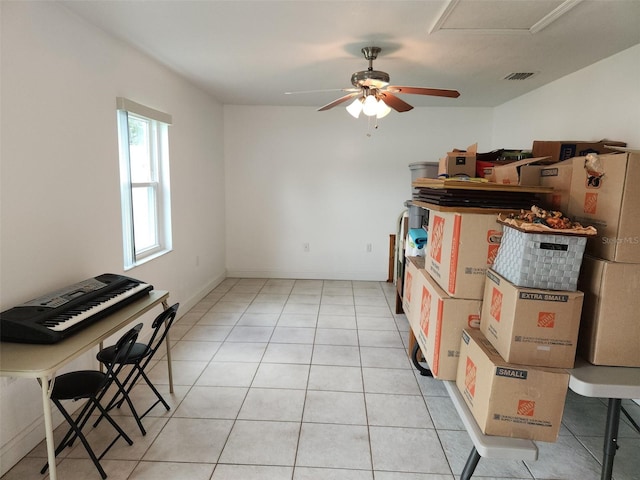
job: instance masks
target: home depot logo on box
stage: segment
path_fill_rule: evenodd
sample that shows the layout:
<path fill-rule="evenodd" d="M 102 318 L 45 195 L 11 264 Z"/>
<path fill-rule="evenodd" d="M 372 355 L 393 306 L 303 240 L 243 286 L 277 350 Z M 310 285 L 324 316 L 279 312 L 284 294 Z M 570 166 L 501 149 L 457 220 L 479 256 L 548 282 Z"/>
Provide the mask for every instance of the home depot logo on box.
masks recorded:
<path fill-rule="evenodd" d="M 492 316 L 496 321 L 500 322 L 501 310 L 503 299 L 503 295 L 498 289 L 494 287 L 492 291 L 491 303 L 490 312 Z"/>
<path fill-rule="evenodd" d="M 539 312 L 538 317 L 537 326 L 544 328 L 555 328 L 555 312 Z"/>
<path fill-rule="evenodd" d="M 429 228 L 430 244 L 430 255 L 436 262 L 441 263 L 445 222 L 444 218 L 435 214 L 431 221 L 432 223 Z"/>
<path fill-rule="evenodd" d="M 406 284 L 404 287 L 406 293 L 406 297 L 408 302 L 411 302 L 412 284 L 412 276 L 410 272 L 407 272 L 406 277 Z"/>
<path fill-rule="evenodd" d="M 465 388 L 471 396 L 473 398 L 475 395 L 476 378 L 477 374 L 477 368 L 473 361 L 467 356 L 466 364 L 465 379 Z"/>
<path fill-rule="evenodd" d="M 487 265 L 494 265 L 495 261 L 501 241 L 502 236 L 502 232 L 497 230 L 487 230 L 487 241 L 488 245 L 487 258 Z"/>
<path fill-rule="evenodd" d="M 596 214 L 597 207 L 598 193 L 589 193 L 585 193 L 584 205 L 583 209 L 584 213 L 592 214 Z"/>
<path fill-rule="evenodd" d="M 428 338 L 429 323 L 431 306 L 431 301 L 432 297 L 430 292 L 424 285 L 422 289 L 422 294 L 420 316 L 420 324 L 424 335 Z"/>
<path fill-rule="evenodd" d="M 521 416 L 526 416 L 533 417 L 535 410 L 535 401 L 529 400 L 518 400 L 517 414 Z"/>
<path fill-rule="evenodd" d="M 467 324 L 469 328 L 475 329 L 479 329 L 480 327 L 480 315 L 478 314 L 472 314 L 468 316 L 468 319 Z"/>

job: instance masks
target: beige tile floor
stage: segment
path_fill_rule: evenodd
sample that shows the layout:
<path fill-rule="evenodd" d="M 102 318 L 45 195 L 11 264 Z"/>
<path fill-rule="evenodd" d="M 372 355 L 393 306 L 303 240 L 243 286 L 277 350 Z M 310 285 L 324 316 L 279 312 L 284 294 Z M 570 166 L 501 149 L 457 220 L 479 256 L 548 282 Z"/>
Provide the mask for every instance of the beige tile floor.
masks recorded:
<path fill-rule="evenodd" d="M 172 358 L 176 392 L 169 394 L 165 360 L 160 358 L 149 373 L 172 406 L 170 412 L 159 406 L 143 421 L 148 432 L 143 438 L 125 407 L 115 415 L 134 441 L 133 447 L 120 440 L 101 461 L 110 479 L 231 480 L 458 480 L 472 445 L 440 381 L 420 376 L 408 360 L 405 345 L 408 329 L 405 315 L 394 315 L 395 296 L 392 284 L 377 282 L 258 279 L 227 279 L 180 319 L 172 329 Z M 473 478 L 508 479 L 599 480 L 606 405 L 603 400 L 584 398 L 569 392 L 560 437 L 556 443 L 540 443 L 540 459 L 535 462 L 481 460 Z M 640 479 L 640 435 L 623 419 L 614 471 L 614 480 Z M 57 469 L 61 480 L 100 479 L 81 445 L 62 452 Z M 38 473 L 46 458 L 45 444 L 40 444 L 1 479 L 22 480 L 49 478 Z M 112 431 L 104 421 L 87 436 L 97 451 L 112 439 Z M 141 405 L 152 401 L 147 388 L 134 388 L 134 403 Z M 624 403 L 635 419 L 640 419 L 640 407 L 630 402 Z"/>

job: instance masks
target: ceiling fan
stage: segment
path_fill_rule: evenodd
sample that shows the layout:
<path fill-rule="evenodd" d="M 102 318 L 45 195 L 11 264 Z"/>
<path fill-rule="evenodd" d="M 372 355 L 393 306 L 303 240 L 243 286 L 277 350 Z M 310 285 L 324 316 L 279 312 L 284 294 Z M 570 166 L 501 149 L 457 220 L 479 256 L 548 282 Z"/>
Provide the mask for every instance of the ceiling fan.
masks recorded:
<path fill-rule="evenodd" d="M 390 76 L 387 72 L 373 70 L 373 62 L 381 51 L 380 47 L 363 47 L 361 51 L 370 64 L 367 70 L 356 72 L 351 76 L 351 82 L 354 88 L 343 89 L 347 94 L 318 109 L 318 111 L 328 110 L 352 99 L 355 99 L 347 108 L 348 112 L 357 119 L 361 112 L 366 115 L 381 118 L 389 113 L 393 109 L 399 112 L 405 112 L 414 108 L 394 94 L 413 94 L 456 98 L 460 95 L 458 91 L 454 90 L 419 87 L 395 86 L 389 85 Z"/>

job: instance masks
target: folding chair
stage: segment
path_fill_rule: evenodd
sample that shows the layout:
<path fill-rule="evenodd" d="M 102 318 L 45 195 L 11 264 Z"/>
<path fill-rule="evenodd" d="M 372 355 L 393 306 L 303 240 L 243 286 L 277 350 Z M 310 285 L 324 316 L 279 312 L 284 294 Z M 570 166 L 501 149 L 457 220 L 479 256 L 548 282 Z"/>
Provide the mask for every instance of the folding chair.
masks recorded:
<path fill-rule="evenodd" d="M 123 388 L 118 390 L 105 408 L 108 411 L 116 407 L 120 408 L 137 382 L 141 377 L 155 394 L 156 400 L 142 415 L 138 414 L 135 408 L 131 408 L 133 414 L 142 434 L 147 435 L 141 421 L 158 403 L 162 403 L 168 412 L 170 407 L 144 371 L 157 351 L 164 343 L 170 328 L 176 318 L 179 302 L 161 312 L 152 323 L 153 334 L 147 344 L 137 343 L 133 346 L 131 353 L 123 363 L 132 367 L 125 379 L 121 383 Z M 108 367 L 118 363 L 114 346 L 109 346 L 101 350 L 97 355 L 97 359 Z M 103 417 L 99 417 L 94 426 L 98 424 Z"/>
<path fill-rule="evenodd" d="M 118 361 L 109 366 L 105 372 L 94 370 L 86 370 L 70 372 L 57 376 L 52 380 L 53 386 L 50 397 L 71 427 L 55 450 L 56 457 L 66 446 L 71 446 L 75 438 L 79 438 L 103 479 L 108 478 L 99 461 L 106 454 L 119 438 L 123 437 L 128 444 L 132 446 L 133 442 L 112 418 L 100 403 L 102 398 L 114 382 L 120 390 L 122 384 L 116 379 L 120 367 L 126 360 L 133 348 L 143 324 L 140 323 L 123 335 L 114 346 L 114 356 Z M 101 413 L 101 417 L 105 417 L 118 433 L 114 440 L 110 443 L 100 456 L 96 456 L 83 433 L 82 429 L 93 412 L 97 408 Z M 63 400 L 75 400 L 88 399 L 75 420 L 62 405 Z M 40 471 L 43 475 L 48 468 L 48 462 Z M 124 400 L 130 401 L 127 394 L 123 390 Z"/>

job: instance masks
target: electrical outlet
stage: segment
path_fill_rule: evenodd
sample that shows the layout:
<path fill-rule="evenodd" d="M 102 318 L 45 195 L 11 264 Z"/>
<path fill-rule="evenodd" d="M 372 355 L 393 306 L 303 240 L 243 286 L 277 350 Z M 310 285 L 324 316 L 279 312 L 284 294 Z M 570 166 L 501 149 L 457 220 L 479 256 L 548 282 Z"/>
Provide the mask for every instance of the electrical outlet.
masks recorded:
<path fill-rule="evenodd" d="M 372 251 L 372 245 L 371 243 L 367 243 L 366 246 L 366 251 L 367 253 L 371 253 Z"/>
<path fill-rule="evenodd" d="M 309 253 L 310 251 L 310 246 L 308 242 L 304 242 L 306 243 L 303 243 L 303 250 L 305 253 Z"/>

